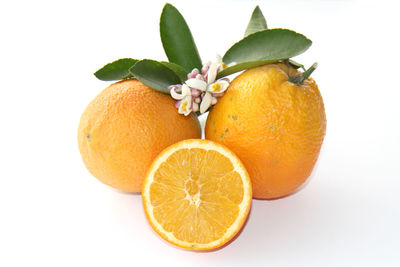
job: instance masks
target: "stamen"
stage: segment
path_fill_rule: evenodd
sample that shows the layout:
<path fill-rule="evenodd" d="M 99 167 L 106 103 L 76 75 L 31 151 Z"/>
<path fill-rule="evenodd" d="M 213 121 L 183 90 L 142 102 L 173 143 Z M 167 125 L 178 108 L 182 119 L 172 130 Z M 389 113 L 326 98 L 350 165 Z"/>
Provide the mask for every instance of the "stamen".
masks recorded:
<path fill-rule="evenodd" d="M 213 92 L 217 91 L 221 89 L 221 85 L 219 83 L 215 83 L 210 87 L 212 88 L 212 92 Z"/>

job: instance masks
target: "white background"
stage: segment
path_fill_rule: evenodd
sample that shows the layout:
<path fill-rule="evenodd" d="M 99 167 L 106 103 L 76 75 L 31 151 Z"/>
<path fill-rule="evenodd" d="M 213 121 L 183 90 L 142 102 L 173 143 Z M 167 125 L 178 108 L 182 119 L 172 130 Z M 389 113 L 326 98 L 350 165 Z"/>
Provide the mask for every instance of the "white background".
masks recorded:
<path fill-rule="evenodd" d="M 288 197 L 272 201 L 254 201 L 249 220 L 240 236 L 227 247 L 211 253 L 197 253 L 178 249 L 161 240 L 149 227 L 144 215 L 140 195 L 126 194 L 113 190 L 99 182 L 88 173 L 80 158 L 76 138 L 79 118 L 85 107 L 108 83 L 96 80 L 92 73 L 106 63 L 122 57 L 166 59 L 159 39 L 158 24 L 164 1 L 5 1 L 0 4 L 0 75 L 1 79 L 0 112 L 0 266 L 284 266 L 400 266 L 400 142 L 399 29 L 399 8 L 392 2 L 372 1 L 170 1 L 182 12 L 191 28 L 203 60 L 213 60 L 216 53 L 222 54 L 235 42 L 241 39 L 253 8 L 259 4 L 271 28 L 281 27 L 296 30 L 313 40 L 313 47 L 297 59 L 308 66 L 317 60 L 320 66 L 313 75 L 319 85 L 325 102 L 328 123 L 327 134 L 318 163 L 310 180 L 300 191 Z"/>

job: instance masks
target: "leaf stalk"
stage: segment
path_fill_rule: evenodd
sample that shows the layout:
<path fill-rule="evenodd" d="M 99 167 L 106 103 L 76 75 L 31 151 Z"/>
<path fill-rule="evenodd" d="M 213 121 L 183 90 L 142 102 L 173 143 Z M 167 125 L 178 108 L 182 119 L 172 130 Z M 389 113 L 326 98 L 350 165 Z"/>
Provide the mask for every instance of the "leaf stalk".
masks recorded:
<path fill-rule="evenodd" d="M 299 85 L 303 84 L 303 83 L 314 71 L 318 66 L 318 64 L 316 61 L 314 64 L 305 71 L 296 75 L 295 75 L 289 79 L 290 81 Z"/>

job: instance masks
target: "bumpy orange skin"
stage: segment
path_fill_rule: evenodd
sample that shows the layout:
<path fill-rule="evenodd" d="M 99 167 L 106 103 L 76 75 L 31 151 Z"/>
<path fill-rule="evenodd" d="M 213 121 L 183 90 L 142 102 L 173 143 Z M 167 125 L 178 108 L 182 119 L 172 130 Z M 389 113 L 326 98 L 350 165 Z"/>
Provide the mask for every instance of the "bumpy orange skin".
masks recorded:
<path fill-rule="evenodd" d="M 225 94 L 210 112 L 206 123 L 205 134 L 206 138 L 224 144 L 234 152 L 242 160 L 250 175 L 253 187 L 253 197 L 260 199 L 272 199 L 285 196 L 293 192 L 307 180 L 314 166 L 319 154 L 326 130 L 326 118 L 323 101 L 315 81 L 311 78 L 306 79 L 301 86 L 290 82 L 289 78 L 298 72 L 282 63 L 262 66 L 246 71 L 234 79 Z"/>
<path fill-rule="evenodd" d="M 187 117 L 179 114 L 174 105 L 175 101 L 168 95 L 157 92 L 135 79 L 129 79 L 112 84 L 101 92 L 87 107 L 81 117 L 78 132 L 78 140 L 80 152 L 85 165 L 92 175 L 104 183 L 117 189 L 129 192 L 141 192 L 142 184 L 148 168 L 156 156 L 165 148 L 181 140 L 201 137 L 201 129 L 197 117 L 193 114 Z"/>

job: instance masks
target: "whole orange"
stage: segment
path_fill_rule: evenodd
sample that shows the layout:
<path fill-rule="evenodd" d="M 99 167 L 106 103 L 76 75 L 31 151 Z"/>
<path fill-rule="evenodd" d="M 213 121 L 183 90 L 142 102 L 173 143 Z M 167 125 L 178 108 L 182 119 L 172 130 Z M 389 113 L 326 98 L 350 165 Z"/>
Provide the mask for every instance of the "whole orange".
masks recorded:
<path fill-rule="evenodd" d="M 117 189 L 129 192 L 140 192 L 148 168 L 156 156 L 165 148 L 181 140 L 201 137 L 201 129 L 197 117 L 193 114 L 186 117 L 178 113 L 174 105 L 175 101 L 169 96 L 154 90 L 135 79 L 129 79 L 112 84 L 100 93 L 87 107 L 81 117 L 78 132 L 78 140 L 80 152 L 85 165 L 92 175 L 104 183 Z"/>
<path fill-rule="evenodd" d="M 205 134 L 206 138 L 223 144 L 235 152 L 244 164 L 250 175 L 253 187 L 253 197 L 261 199 L 271 199 L 285 196 L 293 192 L 307 180 L 314 166 L 319 154 L 326 130 L 326 119 L 323 101 L 315 81 L 311 78 L 307 78 L 301 85 L 290 81 L 298 74 L 297 70 L 282 63 L 266 65 L 248 70 L 241 74 L 233 80 L 225 94 L 210 112 L 206 123 Z"/>

